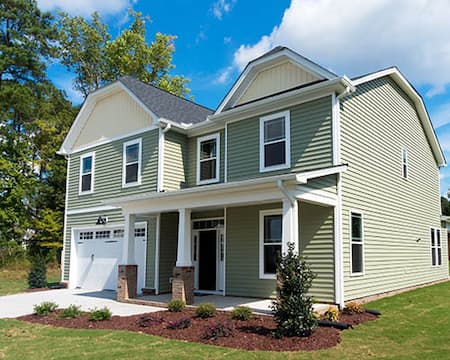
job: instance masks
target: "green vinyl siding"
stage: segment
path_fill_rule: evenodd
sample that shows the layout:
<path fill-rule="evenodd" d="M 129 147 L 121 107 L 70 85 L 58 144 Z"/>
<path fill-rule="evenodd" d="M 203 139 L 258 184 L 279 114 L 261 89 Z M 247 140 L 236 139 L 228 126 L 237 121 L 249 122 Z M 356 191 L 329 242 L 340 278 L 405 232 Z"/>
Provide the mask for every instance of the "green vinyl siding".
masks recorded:
<path fill-rule="evenodd" d="M 275 296 L 276 284 L 274 279 L 259 279 L 259 210 L 282 209 L 281 203 L 254 206 L 236 207 L 227 208 L 226 225 L 226 295 L 235 296 L 266 297 L 271 297 Z"/>
<path fill-rule="evenodd" d="M 164 191 L 178 190 L 187 187 L 187 176 L 188 140 L 186 136 L 174 131 L 169 131 L 164 134 L 165 138 L 164 151 Z"/>
<path fill-rule="evenodd" d="M 332 207 L 323 207 L 300 202 L 299 205 L 299 250 L 301 255 L 305 257 L 312 270 L 317 276 L 313 281 L 310 293 L 315 298 L 320 301 L 333 303 L 335 302 L 334 283 L 335 278 L 334 273 L 334 233 L 333 226 L 334 212 Z"/>
<path fill-rule="evenodd" d="M 220 182 L 224 182 L 224 170 L 225 148 L 225 144 L 224 129 L 207 134 L 203 134 L 197 137 L 192 137 L 188 139 L 188 159 L 187 182 L 189 187 L 197 186 L 197 139 L 205 136 L 214 134 L 220 132 L 220 165 L 219 169 L 220 173 Z"/>
<path fill-rule="evenodd" d="M 234 181 L 265 176 L 269 176 L 289 172 L 295 172 L 332 166 L 332 110 L 330 97 L 325 97 L 316 100 L 300 104 L 286 110 L 290 110 L 291 169 L 259 173 L 259 138 L 260 116 L 228 124 L 227 134 L 228 139 L 227 154 L 228 169 L 227 176 L 228 181 Z"/>
<path fill-rule="evenodd" d="M 176 263 L 178 236 L 178 213 L 162 213 L 160 219 L 160 243 L 159 250 L 160 254 L 159 261 L 159 289 L 160 293 L 171 292 L 170 278 L 173 276 L 173 269 Z"/>
<path fill-rule="evenodd" d="M 342 174 L 343 237 L 344 263 L 344 284 L 345 300 L 371 295 L 433 281 L 448 278 L 448 262 L 444 260 L 442 267 L 431 267 L 430 234 L 430 227 L 440 227 L 439 173 L 438 168 L 422 127 L 413 103 L 391 78 L 385 77 L 358 86 L 356 93 L 345 99 L 341 105 L 341 152 L 342 162 L 349 165 L 347 172 Z M 350 274 L 349 214 L 352 209 L 363 212 L 364 236 L 364 275 L 356 277 Z M 402 148 L 407 148 L 409 165 L 408 180 L 402 177 Z M 447 254 L 447 243 L 442 236 L 442 253 Z"/>
<path fill-rule="evenodd" d="M 219 218 L 224 217 L 224 210 L 222 209 L 213 209 L 215 210 L 200 211 L 192 212 L 191 217 L 191 219 L 200 219 L 215 218 Z"/>
<path fill-rule="evenodd" d="M 155 259 L 157 228 L 157 217 L 154 216 L 149 218 L 144 218 L 147 222 L 147 241 L 146 266 L 145 287 L 153 289 L 156 287 L 154 282 L 155 276 Z M 140 222 L 140 218 L 138 216 L 135 222 Z"/>
<path fill-rule="evenodd" d="M 92 207 L 102 205 L 102 200 L 129 195 L 146 192 L 156 191 L 157 183 L 158 151 L 158 130 L 156 129 L 138 135 L 111 142 L 73 155 L 70 158 L 68 205 L 69 209 Z M 135 139 L 142 138 L 142 153 L 141 170 L 142 178 L 141 185 L 125 188 L 122 187 L 123 143 Z M 79 195 L 80 156 L 95 151 L 94 176 L 94 192 L 91 194 Z"/>
<path fill-rule="evenodd" d="M 276 283 L 274 279 L 259 279 L 259 218 L 261 210 L 279 209 L 283 208 L 281 203 L 227 208 L 226 223 L 226 295 L 257 297 L 275 297 Z M 333 208 L 299 203 L 299 238 L 300 244 L 299 248 L 301 255 L 306 256 L 312 269 L 317 275 L 313 282 L 310 293 L 318 300 L 324 302 L 334 302 L 334 242 L 333 219 Z"/>
<path fill-rule="evenodd" d="M 329 175 L 322 177 L 316 178 L 309 180 L 308 181 L 304 186 L 314 190 L 321 190 L 328 193 L 336 195 L 335 194 L 337 193 L 336 180 L 336 175 Z"/>

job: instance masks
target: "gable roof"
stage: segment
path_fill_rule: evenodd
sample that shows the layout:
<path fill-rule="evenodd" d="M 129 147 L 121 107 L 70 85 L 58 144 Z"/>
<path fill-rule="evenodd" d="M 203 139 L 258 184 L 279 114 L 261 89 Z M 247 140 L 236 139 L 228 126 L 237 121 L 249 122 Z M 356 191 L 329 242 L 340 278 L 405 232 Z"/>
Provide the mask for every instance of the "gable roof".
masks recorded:
<path fill-rule="evenodd" d="M 213 110 L 193 102 L 160 89 L 130 76 L 123 76 L 118 80 L 124 85 L 150 110 L 158 117 L 172 121 L 181 124 L 197 123 L 206 120 L 207 116 L 213 113 Z"/>
<path fill-rule="evenodd" d="M 332 79 L 337 77 L 337 75 L 318 64 L 290 49 L 283 46 L 277 46 L 259 57 L 249 62 L 239 76 L 229 91 L 223 99 L 216 110 L 215 114 L 225 111 L 233 106 L 245 90 L 253 78 L 262 68 L 267 66 L 273 62 L 279 61 L 283 59 L 287 59 L 293 61 L 297 66 L 314 75 L 319 79 L 324 80 Z"/>
<path fill-rule="evenodd" d="M 408 95 L 415 105 L 418 115 L 436 160 L 439 166 L 446 166 L 446 160 L 434 129 L 430 118 L 422 97 L 419 93 L 404 76 L 397 67 L 391 67 L 386 69 L 385 69 L 357 77 L 352 80 L 353 85 L 357 86 L 370 81 L 387 76 L 391 77 L 404 92 Z"/>

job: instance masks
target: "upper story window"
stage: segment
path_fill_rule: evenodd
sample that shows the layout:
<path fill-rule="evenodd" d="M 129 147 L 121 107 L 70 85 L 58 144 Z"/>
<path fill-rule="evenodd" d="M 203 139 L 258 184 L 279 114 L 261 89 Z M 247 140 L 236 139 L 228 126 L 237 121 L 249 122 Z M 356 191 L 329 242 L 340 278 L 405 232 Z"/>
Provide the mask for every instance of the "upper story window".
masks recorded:
<path fill-rule="evenodd" d="M 197 184 L 205 184 L 217 182 L 219 181 L 220 149 L 220 133 L 210 135 L 198 138 L 197 141 Z"/>
<path fill-rule="evenodd" d="M 290 115 L 289 111 L 285 111 L 278 113 L 269 115 L 260 118 L 260 172 L 276 170 L 288 168 L 290 167 Z"/>
<path fill-rule="evenodd" d="M 260 254 L 259 258 L 260 270 L 260 278 L 265 279 L 271 279 L 275 278 L 276 274 L 277 257 L 281 254 L 282 246 L 282 217 L 281 210 L 264 210 L 260 212 Z"/>
<path fill-rule="evenodd" d="M 364 275 L 364 258 L 363 219 L 363 215 L 360 213 L 352 211 L 350 214 L 350 226 L 351 266 L 351 275 Z"/>
<path fill-rule="evenodd" d="M 407 149 L 402 149 L 402 177 L 406 179 L 408 178 L 408 153 Z"/>
<path fill-rule="evenodd" d="M 122 183 L 123 187 L 133 186 L 136 185 L 140 185 L 141 181 L 141 163 L 142 143 L 142 139 L 136 139 L 123 143 L 123 179 Z"/>
<path fill-rule="evenodd" d="M 441 237 L 441 233 L 440 229 L 435 228 L 431 228 L 431 248 L 432 262 L 432 266 L 438 266 L 442 265 L 442 252 Z"/>
<path fill-rule="evenodd" d="M 88 194 L 93 192 L 94 167 L 95 153 L 90 153 L 84 155 L 80 157 L 80 168 L 79 191 L 80 195 L 84 194 Z"/>

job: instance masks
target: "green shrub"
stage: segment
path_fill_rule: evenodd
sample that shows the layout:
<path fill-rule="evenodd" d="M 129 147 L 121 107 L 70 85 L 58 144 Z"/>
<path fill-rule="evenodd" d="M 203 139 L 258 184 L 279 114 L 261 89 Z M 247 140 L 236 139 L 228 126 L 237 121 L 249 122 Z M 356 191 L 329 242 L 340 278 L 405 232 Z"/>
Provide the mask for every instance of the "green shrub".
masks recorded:
<path fill-rule="evenodd" d="M 172 300 L 168 303 L 168 310 L 171 312 L 181 312 L 185 307 L 186 306 L 184 301 L 176 299 Z"/>
<path fill-rule="evenodd" d="M 77 318 L 78 317 L 82 314 L 81 308 L 78 306 L 72 304 L 67 308 L 63 309 L 59 315 L 60 318 L 65 319 Z"/>
<path fill-rule="evenodd" d="M 220 337 L 226 337 L 233 336 L 233 328 L 232 324 L 227 324 L 220 323 L 218 322 L 207 327 L 203 335 L 202 336 L 203 339 L 210 340 L 214 340 Z"/>
<path fill-rule="evenodd" d="M 89 320 L 94 321 L 99 321 L 110 320 L 112 315 L 111 310 L 106 307 L 98 309 L 97 308 L 91 309 L 91 314 L 90 312 Z"/>
<path fill-rule="evenodd" d="M 207 318 L 214 317 L 216 314 L 216 308 L 214 304 L 206 303 L 204 304 L 202 304 L 197 307 L 195 312 L 197 317 L 203 318 Z"/>
<path fill-rule="evenodd" d="M 274 335 L 278 337 L 285 336 L 300 336 L 305 337 L 311 335 L 317 326 L 318 322 L 313 310 L 313 298 L 307 294 L 316 275 L 311 270 L 308 264 L 298 255 L 294 252 L 294 244 L 289 243 L 287 254 L 280 258 L 277 264 L 277 298 L 273 302 L 274 318 L 277 324 L 277 329 Z"/>
<path fill-rule="evenodd" d="M 335 322 L 339 320 L 339 312 L 337 308 L 335 307 L 330 306 L 323 314 L 322 317 L 322 319 Z"/>
<path fill-rule="evenodd" d="M 28 284 L 29 288 L 43 288 L 47 287 L 46 266 L 45 259 L 41 256 L 36 256 L 32 258 L 32 262 L 30 270 L 28 276 Z"/>
<path fill-rule="evenodd" d="M 161 316 L 153 315 L 144 315 L 139 318 L 137 322 L 140 327 L 150 327 L 152 326 L 161 324 L 163 322 L 163 318 L 159 317 Z"/>
<path fill-rule="evenodd" d="M 352 315 L 365 312 L 365 310 L 362 306 L 355 302 L 350 302 L 344 307 L 343 312 L 343 313 L 347 314 Z"/>
<path fill-rule="evenodd" d="M 34 305 L 33 309 L 35 314 L 39 316 L 46 316 L 53 312 L 57 309 L 58 305 L 56 303 L 52 302 L 42 302 L 42 303 L 38 305 Z"/>
<path fill-rule="evenodd" d="M 253 315 L 252 312 L 252 311 L 249 307 L 245 306 L 237 306 L 239 307 L 235 307 L 232 311 L 231 316 L 233 320 L 238 320 L 245 321 L 251 319 Z"/>

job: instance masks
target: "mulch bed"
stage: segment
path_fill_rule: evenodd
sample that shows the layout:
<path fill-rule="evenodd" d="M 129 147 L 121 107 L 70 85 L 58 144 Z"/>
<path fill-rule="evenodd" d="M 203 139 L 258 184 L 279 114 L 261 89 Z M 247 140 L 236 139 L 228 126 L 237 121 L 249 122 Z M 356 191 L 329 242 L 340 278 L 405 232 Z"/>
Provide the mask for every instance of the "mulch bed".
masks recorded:
<path fill-rule="evenodd" d="M 340 330 L 328 327 L 320 327 L 310 336 L 305 338 L 295 337 L 286 337 L 279 339 L 273 337 L 271 332 L 277 328 L 272 316 L 256 315 L 249 321 L 232 321 L 230 312 L 218 312 L 215 317 L 207 319 L 196 318 L 193 309 L 187 309 L 179 313 L 173 313 L 166 311 L 122 317 L 114 316 L 109 320 L 96 322 L 88 320 L 87 313 L 76 319 L 58 319 L 59 310 L 47 316 L 28 315 L 17 318 L 23 321 L 68 328 L 85 329 L 98 329 L 127 330 L 179 340 L 250 350 L 281 351 L 318 350 L 333 347 L 340 342 Z M 215 326 L 218 322 L 234 329 L 232 336 L 208 340 L 203 337 L 208 326 Z M 340 321 L 355 325 L 378 318 L 374 314 L 363 313 L 354 315 L 341 314 Z M 191 318 L 192 324 L 189 328 L 173 330 L 166 328 L 170 323 L 187 317 Z"/>

